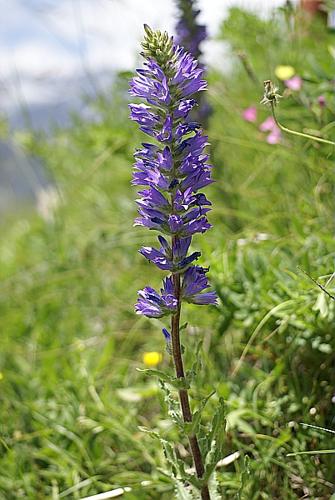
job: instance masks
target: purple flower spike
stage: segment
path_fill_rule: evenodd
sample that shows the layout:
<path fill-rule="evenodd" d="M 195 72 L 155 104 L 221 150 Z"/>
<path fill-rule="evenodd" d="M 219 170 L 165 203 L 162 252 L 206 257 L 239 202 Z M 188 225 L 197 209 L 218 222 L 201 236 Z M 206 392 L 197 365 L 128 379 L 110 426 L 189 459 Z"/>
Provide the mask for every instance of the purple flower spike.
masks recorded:
<path fill-rule="evenodd" d="M 207 31 L 205 25 L 198 25 L 197 18 L 200 12 L 196 7 L 194 0 L 178 0 L 178 6 L 180 14 L 180 18 L 176 26 L 176 31 L 177 35 L 176 40 L 177 44 L 182 46 L 195 57 L 198 59 L 201 53 L 200 46 L 201 42 L 205 40 L 207 36 Z"/>
<path fill-rule="evenodd" d="M 200 190 L 212 182 L 211 175 L 212 167 L 208 162 L 208 154 L 204 151 L 208 144 L 208 138 L 203 134 L 200 124 L 189 119 L 189 115 L 197 104 L 195 94 L 205 89 L 207 84 L 203 79 L 203 70 L 194 57 L 180 46 L 174 45 L 173 40 L 166 35 L 146 29 L 147 36 L 143 45 L 146 61 L 130 84 L 132 95 L 144 99 L 144 103 L 130 105 L 130 118 L 136 122 L 144 133 L 156 140 L 157 144 L 143 143 L 141 148 L 135 152 L 133 184 L 143 186 L 136 201 L 139 215 L 135 220 L 135 225 L 140 225 L 159 232 L 159 247 L 143 246 L 139 251 L 146 259 L 163 271 L 170 273 L 163 283 L 163 287 L 159 293 L 149 286 L 138 292 L 139 297 L 135 307 L 137 313 L 152 318 L 158 318 L 168 315 L 175 315 L 180 309 L 182 301 L 198 304 L 216 304 L 216 293 L 208 290 L 209 286 L 206 276 L 207 269 L 193 265 L 200 256 L 200 251 L 189 252 L 193 234 L 204 233 L 211 227 L 206 217 L 212 204 Z M 170 333 L 164 328 L 163 333 L 168 343 L 171 341 Z"/>
<path fill-rule="evenodd" d="M 198 19 L 200 12 L 196 4 L 198 0 L 177 0 L 179 18 L 175 28 L 176 34 L 175 40 L 177 45 L 184 47 L 193 57 L 199 60 L 202 54 L 201 47 L 202 43 L 207 37 L 207 33 L 206 26 L 199 24 Z M 205 95 L 201 95 L 199 99 L 197 108 L 193 110 L 192 115 L 196 120 L 201 122 L 206 125 L 209 117 L 212 111 L 211 107 L 207 101 Z M 201 67 L 203 69 L 202 64 Z"/>
<path fill-rule="evenodd" d="M 175 45 L 173 39 L 167 33 L 155 32 L 145 25 L 146 36 L 142 44 L 145 61 L 143 69 L 137 70 L 137 76 L 130 83 L 130 93 L 145 100 L 144 104 L 130 104 L 131 117 L 144 133 L 156 140 L 157 144 L 143 143 L 143 149 L 136 151 L 133 180 L 134 185 L 145 186 L 139 193 L 137 224 L 159 232 L 160 248 L 142 247 L 139 252 L 150 262 L 169 274 L 164 280 L 160 293 L 150 287 L 140 290 L 135 308 L 136 313 L 151 318 L 171 317 L 171 333 L 164 327 L 162 331 L 166 342 L 166 350 L 172 356 L 178 381 L 184 379 L 186 373 L 183 366 L 180 321 L 183 302 L 204 305 L 217 303 L 217 297 L 214 291 L 209 290 L 209 284 L 206 275 L 208 269 L 193 265 L 194 261 L 200 256 L 200 252 L 189 252 L 193 234 L 206 232 L 211 226 L 206 218 L 212 204 L 199 190 L 212 182 L 211 175 L 212 168 L 208 161 L 208 154 L 204 151 L 208 143 L 199 123 L 188 118 L 196 103 L 196 93 L 206 89 L 207 84 L 203 77 L 203 70 L 194 57 L 180 46 Z M 189 423 L 188 394 L 188 389 L 180 385 L 179 394 L 184 421 Z M 195 450 L 200 450 L 196 434 L 192 433 L 191 443 L 196 443 L 191 448 L 194 463 L 199 477 L 198 463 L 203 467 L 202 458 Z M 210 498 L 208 486 L 201 483 L 201 498 Z M 185 4 L 192 5 L 193 0 L 179 0 Z"/>

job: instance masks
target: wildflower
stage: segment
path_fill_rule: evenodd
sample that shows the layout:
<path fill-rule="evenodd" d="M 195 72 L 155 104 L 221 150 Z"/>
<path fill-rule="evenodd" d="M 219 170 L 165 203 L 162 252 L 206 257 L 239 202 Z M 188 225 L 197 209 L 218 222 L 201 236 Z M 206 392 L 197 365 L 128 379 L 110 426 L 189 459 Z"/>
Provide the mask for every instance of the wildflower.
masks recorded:
<path fill-rule="evenodd" d="M 270 144 L 276 144 L 280 142 L 281 140 L 281 132 L 274 119 L 271 115 L 265 121 L 260 124 L 259 129 L 262 132 L 270 132 L 267 137 L 266 141 Z"/>
<path fill-rule="evenodd" d="M 301 77 L 297 76 L 293 76 L 293 77 L 284 81 L 285 86 L 291 90 L 296 91 L 297 91 L 301 90 L 302 86 L 302 81 Z"/>
<path fill-rule="evenodd" d="M 2 372 L 0 372 L 0 381 L 3 380 L 4 376 Z"/>
<path fill-rule="evenodd" d="M 294 76 L 295 72 L 295 70 L 292 66 L 288 65 L 278 65 L 275 69 L 275 74 L 278 79 L 283 81 L 286 80 L 287 80 Z"/>
<path fill-rule="evenodd" d="M 162 270 L 175 271 L 180 271 L 185 269 L 195 260 L 200 256 L 200 252 L 193 252 L 191 255 L 187 256 L 187 252 L 191 242 L 191 238 L 176 239 L 173 243 L 171 248 L 165 238 L 159 235 L 158 239 L 162 246 L 161 246 L 160 250 L 150 247 L 143 247 L 140 249 L 140 253 Z"/>
<path fill-rule="evenodd" d="M 143 69 L 136 70 L 138 75 L 130 82 L 130 94 L 143 98 L 147 103 L 130 104 L 130 117 L 139 124 L 141 130 L 158 141 L 160 146 L 144 142 L 141 149 L 135 152 L 133 184 L 147 187 L 139 192 L 140 197 L 137 201 L 139 215 L 135 220 L 135 225 L 140 225 L 159 232 L 171 237 L 171 244 L 161 235 L 157 236 L 161 248 L 145 247 L 141 248 L 140 253 L 161 270 L 184 274 L 188 282 L 188 290 L 192 289 L 190 280 L 194 282 L 194 287 L 203 278 L 208 287 L 205 271 L 191 264 L 200 257 L 200 252 L 188 253 L 193 234 L 206 232 L 211 226 L 206 218 L 211 204 L 203 194 L 197 191 L 211 182 L 211 166 L 203 149 L 207 146 L 207 138 L 202 132 L 199 123 L 187 121 L 188 116 L 196 102 L 192 96 L 199 91 L 206 89 L 207 84 L 202 77 L 204 71 L 193 57 L 182 48 L 173 44 L 172 38 L 168 39 L 165 34 L 155 34 L 146 26 L 147 38 L 143 48 L 150 47 L 148 39 L 156 36 L 156 43 L 164 39 L 165 50 L 169 56 L 159 61 L 149 49 Z M 164 284 L 160 294 L 149 286 L 139 292 L 139 297 L 135 308 L 137 313 L 155 318 L 176 313 L 178 300 L 171 277 L 164 279 Z M 212 304 L 216 302 L 215 292 L 206 292 L 202 294 L 187 292 L 184 296 L 185 300 L 195 303 Z"/>
<path fill-rule="evenodd" d="M 185 48 L 196 60 L 201 56 L 201 44 L 207 37 L 207 31 L 206 26 L 198 23 L 198 18 L 200 11 L 196 6 L 196 0 L 177 0 L 177 4 L 179 13 L 179 18 L 176 25 L 176 44 Z M 195 119 L 207 125 L 207 122 L 212 110 L 204 95 L 201 95 L 198 100 L 197 106 L 190 115 L 195 117 Z"/>
<path fill-rule="evenodd" d="M 256 122 L 257 118 L 257 108 L 254 106 L 250 106 L 243 111 L 242 116 L 245 121 L 252 122 L 252 123 Z"/>
<path fill-rule="evenodd" d="M 290 129 L 282 125 L 277 119 L 275 111 L 275 107 L 281 97 L 277 92 L 277 89 L 269 79 L 264 82 L 264 95 L 261 103 L 270 105 L 272 113 L 272 117 L 267 120 L 261 125 L 260 129 L 265 131 L 265 130 L 269 123 L 273 124 L 270 126 L 271 132 L 267 138 L 267 142 L 274 144 L 279 142 L 281 138 L 281 130 L 287 133 L 307 139 L 334 146 L 335 142 L 322 137 L 305 133 Z M 285 81 L 287 86 L 294 90 L 299 90 L 302 85 L 302 81 L 300 77 L 297 76 Z"/>
<path fill-rule="evenodd" d="M 259 129 L 260 131 L 265 132 L 272 131 L 273 129 L 276 125 L 274 118 L 271 116 L 267 118 L 266 119 L 266 120 L 260 124 Z"/>
<path fill-rule="evenodd" d="M 274 130 L 269 134 L 268 133 L 267 139 L 266 139 L 269 144 L 277 144 L 281 142 L 281 139 L 282 135 L 280 129 L 276 126 Z"/>
<path fill-rule="evenodd" d="M 196 104 L 195 95 L 208 87 L 203 77 L 204 70 L 192 55 L 174 43 L 167 33 L 155 32 L 145 25 L 146 36 L 142 45 L 145 61 L 142 69 L 137 69 L 137 75 L 130 83 L 130 95 L 144 99 L 144 103 L 130 105 L 130 117 L 139 124 L 140 130 L 156 140 L 155 144 L 145 143 L 135 153 L 133 184 L 145 187 L 138 193 L 140 197 L 137 201 L 139 214 L 134 223 L 158 232 L 159 248 L 144 246 L 139 252 L 161 270 L 171 273 L 164 280 L 160 293 L 149 286 L 138 292 L 139 297 L 135 307 L 137 313 L 153 319 L 171 315 L 171 334 L 165 327 L 162 331 L 166 342 L 167 351 L 172 355 L 177 378 L 185 378 L 180 340 L 180 314 L 183 301 L 201 305 L 217 303 L 216 293 L 210 290 L 206 275 L 209 269 L 194 265 L 201 252 L 190 252 L 193 234 L 206 232 L 211 226 L 206 217 L 212 204 L 199 190 L 210 184 L 212 167 L 205 149 L 208 143 L 199 123 L 190 119 L 190 114 Z M 180 389 L 179 394 L 184 422 L 192 420 L 187 389 Z M 200 479 L 204 474 L 204 467 L 200 452 L 193 455 L 197 475 Z M 147 353 L 146 363 L 158 364 L 159 353 Z M 195 450 L 200 450 L 196 435 L 192 434 L 190 438 L 192 455 Z M 202 498 L 209 498 L 208 486 L 205 481 L 201 486 Z"/>
<path fill-rule="evenodd" d="M 145 316 L 153 318 L 159 318 L 177 311 L 177 300 L 174 294 L 174 290 L 171 278 L 166 278 L 163 283 L 163 287 L 161 290 L 161 294 L 157 293 L 153 288 L 147 287 L 138 292 L 139 298 L 135 306 L 135 310 L 137 314 L 145 315 Z"/>
<path fill-rule="evenodd" d="M 209 287 L 208 281 L 206 275 L 209 269 L 196 266 L 191 266 L 185 273 L 183 278 L 181 295 L 186 301 L 200 305 L 215 304 L 217 299 L 215 292 L 211 291 L 207 292 L 203 292 Z"/>
<path fill-rule="evenodd" d="M 320 95 L 317 99 L 318 105 L 319 103 L 320 108 L 322 108 L 326 106 L 326 100 L 324 96 L 322 95 Z"/>
<path fill-rule="evenodd" d="M 151 352 L 145 352 L 143 355 L 143 362 L 146 366 L 151 367 L 156 367 L 162 360 L 162 354 L 158 352 L 153 351 Z"/>

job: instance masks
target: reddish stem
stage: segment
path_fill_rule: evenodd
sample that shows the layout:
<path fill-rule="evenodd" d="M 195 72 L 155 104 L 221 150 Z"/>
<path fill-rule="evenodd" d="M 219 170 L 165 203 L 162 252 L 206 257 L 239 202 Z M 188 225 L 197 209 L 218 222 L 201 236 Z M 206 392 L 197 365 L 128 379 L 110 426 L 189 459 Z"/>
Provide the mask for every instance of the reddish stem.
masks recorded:
<path fill-rule="evenodd" d="M 177 311 L 172 317 L 171 326 L 172 348 L 172 354 L 177 378 L 185 378 L 182 355 L 180 340 L 180 314 L 181 308 L 180 291 L 180 274 L 176 273 L 173 277 L 174 292 L 178 302 Z M 197 438 L 195 434 L 188 435 L 188 437 L 197 477 L 202 478 L 204 474 L 204 467 L 200 449 Z M 189 401 L 188 389 L 179 389 L 179 396 L 182 412 L 184 422 L 192 422 L 192 414 Z M 202 500 L 210 500 L 210 496 L 208 486 L 204 485 L 201 490 L 201 496 Z"/>

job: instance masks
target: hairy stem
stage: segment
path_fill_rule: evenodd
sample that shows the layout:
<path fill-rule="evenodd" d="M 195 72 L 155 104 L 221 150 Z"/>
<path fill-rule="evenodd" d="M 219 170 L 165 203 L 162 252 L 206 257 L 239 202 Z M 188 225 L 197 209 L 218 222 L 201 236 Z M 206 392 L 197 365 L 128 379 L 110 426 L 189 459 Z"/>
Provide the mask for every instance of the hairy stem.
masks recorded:
<path fill-rule="evenodd" d="M 271 100 L 271 109 L 274 120 L 278 127 L 283 131 L 287 133 L 305 138 L 319 142 L 327 144 L 334 145 L 335 147 L 335 142 L 316 136 L 292 130 L 284 126 L 279 122 L 275 113 L 274 104 Z"/>
<path fill-rule="evenodd" d="M 172 354 L 177 378 L 185 378 L 180 340 L 180 312 L 181 308 L 180 291 L 180 275 L 177 273 L 173 275 L 174 292 L 178 302 L 177 312 L 172 317 L 171 326 L 172 348 Z M 190 446 L 196 471 L 197 477 L 202 479 L 204 472 L 204 467 L 201 454 L 200 449 L 196 435 L 194 434 L 188 436 Z M 192 414 L 189 401 L 188 389 L 181 389 L 179 392 L 180 403 L 184 422 L 192 422 Z M 208 486 L 204 485 L 201 490 L 201 496 L 202 500 L 210 500 L 210 496 Z"/>

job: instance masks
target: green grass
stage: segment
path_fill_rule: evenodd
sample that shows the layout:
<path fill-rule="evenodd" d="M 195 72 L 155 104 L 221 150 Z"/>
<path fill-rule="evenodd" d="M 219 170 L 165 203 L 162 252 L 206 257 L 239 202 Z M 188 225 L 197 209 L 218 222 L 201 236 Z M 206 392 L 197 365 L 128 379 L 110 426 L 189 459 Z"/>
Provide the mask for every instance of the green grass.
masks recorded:
<path fill-rule="evenodd" d="M 299 425 L 303 422 L 333 430 L 334 426 L 334 304 L 299 270 L 298 266 L 325 285 L 334 268 L 334 149 L 287 136 L 279 146 L 268 145 L 255 125 L 241 120 L 242 109 L 261 100 L 262 80 L 273 77 L 276 64 L 292 64 L 305 79 L 302 94 L 283 99 L 278 112 L 283 123 L 298 130 L 321 130 L 334 140 L 334 93 L 327 79 L 334 76 L 334 60 L 326 47 L 334 46 L 334 36 L 318 31 L 318 44 L 301 29 L 290 32 L 280 16 L 266 22 L 235 9 L 222 28 L 222 36 L 234 49 L 231 54 L 233 71 L 227 75 L 210 72 L 210 97 L 214 111 L 209 128 L 216 182 L 207 191 L 215 206 L 210 218 L 214 227 L 205 237 L 195 238 L 194 247 L 202 249 L 201 263 L 210 265 L 211 279 L 221 299 L 219 308 L 185 308 L 183 320 L 189 322 L 183 337 L 187 367 L 192 364 L 192 354 L 199 339 L 203 339 L 203 369 L 191 391 L 195 399 L 216 390 L 204 413 L 204 424 L 208 423 L 221 395 L 225 398 L 227 415 L 226 455 L 239 450 L 241 457 L 217 472 L 223 498 L 264 499 L 329 498 L 334 488 L 334 456 L 288 454 L 334 448 L 332 434 Z M 135 369 L 143 367 L 142 356 L 145 351 L 165 351 L 160 321 L 151 321 L 135 316 L 133 310 L 137 290 L 148 284 L 158 287 L 161 277 L 137 252 L 140 245 L 154 243 L 154 235 L 133 226 L 136 192 L 130 186 L 132 154 L 142 138 L 127 118 L 128 112 L 124 96 L 127 74 L 114 87 L 111 101 L 102 98 L 93 104 L 100 120 L 87 124 L 76 117 L 68 130 L 57 130 L 51 138 L 25 136 L 26 147 L 42 156 L 58 185 L 63 199 L 51 222 L 32 215 L 9 221 L 4 227 L 0 251 L 1 269 L 0 316 L 1 320 L 0 381 L 0 499 L 75 499 L 127 485 L 133 489 L 123 497 L 129 499 L 171 499 L 173 492 L 160 444 L 138 429 L 141 425 L 178 439 L 156 382 Z M 243 49 L 261 84 L 254 85 L 233 51 Z M 330 105 L 321 117 L 314 100 L 320 93 L 325 94 Z M 258 124 L 268 116 L 268 110 L 258 105 Z M 165 352 L 161 370 L 172 371 L 169 357 Z"/>

